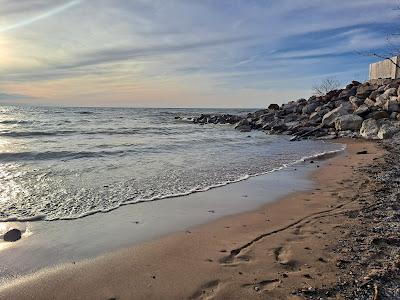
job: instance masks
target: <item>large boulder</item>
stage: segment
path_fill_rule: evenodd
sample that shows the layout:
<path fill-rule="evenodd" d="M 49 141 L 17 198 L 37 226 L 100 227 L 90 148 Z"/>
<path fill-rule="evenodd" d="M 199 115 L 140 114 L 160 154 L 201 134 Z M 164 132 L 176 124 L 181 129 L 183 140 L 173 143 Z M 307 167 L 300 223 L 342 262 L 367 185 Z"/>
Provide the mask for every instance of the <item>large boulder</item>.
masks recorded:
<path fill-rule="evenodd" d="M 355 107 L 357 107 L 363 104 L 364 102 L 364 100 L 356 97 L 355 96 L 351 96 L 349 99 L 350 103 L 353 103 L 351 104 Z"/>
<path fill-rule="evenodd" d="M 383 108 L 390 113 L 395 112 L 400 112 L 400 107 L 399 103 L 396 98 L 394 99 L 390 99 L 384 104 Z"/>
<path fill-rule="evenodd" d="M 344 115 L 348 115 L 351 110 L 352 109 L 344 105 L 342 105 L 330 111 L 323 116 L 322 121 L 322 125 L 326 127 L 333 127 L 336 119 L 341 116 Z M 350 104 L 349 104 L 350 106 L 352 105 Z"/>
<path fill-rule="evenodd" d="M 387 97 L 393 96 L 397 96 L 397 89 L 395 88 L 389 88 L 385 90 L 384 95 L 389 96 Z"/>
<path fill-rule="evenodd" d="M 370 113 L 365 117 L 367 119 L 372 118 L 376 120 L 387 118 L 389 118 L 389 114 L 385 111 L 374 111 Z"/>
<path fill-rule="evenodd" d="M 315 111 L 316 108 L 320 106 L 320 103 L 318 102 L 313 102 L 308 104 L 303 107 L 302 112 L 304 114 L 310 114 Z"/>
<path fill-rule="evenodd" d="M 364 104 L 368 106 L 369 107 L 375 106 L 375 101 L 371 100 L 373 99 L 368 98 L 366 100 L 365 98 Z"/>
<path fill-rule="evenodd" d="M 377 87 L 373 85 L 365 84 L 361 84 L 363 85 L 358 86 L 356 95 L 358 98 L 362 98 L 364 99 L 368 97 Z"/>
<path fill-rule="evenodd" d="M 246 119 L 242 119 L 242 120 L 235 124 L 235 129 L 240 131 L 243 132 L 247 132 L 251 131 L 251 123 Z"/>
<path fill-rule="evenodd" d="M 270 104 L 268 107 L 269 110 L 279 110 L 279 105 L 277 104 Z"/>
<path fill-rule="evenodd" d="M 363 120 L 360 116 L 351 114 L 347 114 L 339 117 L 335 120 L 335 129 L 338 131 L 347 131 L 345 130 L 357 131 L 359 130 L 363 122 Z"/>
<path fill-rule="evenodd" d="M 377 137 L 380 139 L 386 139 L 390 138 L 394 135 L 400 131 L 400 129 L 399 122 L 393 122 L 388 120 L 384 122 L 381 125 L 377 134 Z"/>
<path fill-rule="evenodd" d="M 362 122 L 362 125 L 360 129 L 360 134 L 363 138 L 370 139 L 376 139 L 378 134 L 379 128 L 378 122 L 374 119 L 367 119 Z"/>
<path fill-rule="evenodd" d="M 359 106 L 359 107 L 352 113 L 361 117 L 363 117 L 367 115 L 368 115 L 368 112 L 369 114 L 371 110 L 370 109 L 367 105 L 363 104 Z"/>

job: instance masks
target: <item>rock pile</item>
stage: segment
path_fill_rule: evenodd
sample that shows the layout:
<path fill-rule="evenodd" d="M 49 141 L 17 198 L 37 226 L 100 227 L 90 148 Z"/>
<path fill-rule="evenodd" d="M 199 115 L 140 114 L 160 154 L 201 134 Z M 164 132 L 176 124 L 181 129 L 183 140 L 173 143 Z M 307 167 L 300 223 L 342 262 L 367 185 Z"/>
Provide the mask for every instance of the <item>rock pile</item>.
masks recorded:
<path fill-rule="evenodd" d="M 192 119 L 193 123 L 202 124 L 210 123 L 217 124 L 231 124 L 238 130 L 245 132 L 252 130 L 262 130 L 269 134 L 281 134 L 292 135 L 294 139 L 298 139 L 312 137 L 322 139 L 329 139 L 339 137 L 362 137 L 368 139 L 384 139 L 389 138 L 400 131 L 400 80 L 383 79 L 361 83 L 354 80 L 343 89 L 333 90 L 322 96 L 313 96 L 308 99 L 301 99 L 289 102 L 280 106 L 272 103 L 268 108 L 256 111 L 245 116 L 232 115 L 228 114 L 214 115 L 203 114 Z"/>

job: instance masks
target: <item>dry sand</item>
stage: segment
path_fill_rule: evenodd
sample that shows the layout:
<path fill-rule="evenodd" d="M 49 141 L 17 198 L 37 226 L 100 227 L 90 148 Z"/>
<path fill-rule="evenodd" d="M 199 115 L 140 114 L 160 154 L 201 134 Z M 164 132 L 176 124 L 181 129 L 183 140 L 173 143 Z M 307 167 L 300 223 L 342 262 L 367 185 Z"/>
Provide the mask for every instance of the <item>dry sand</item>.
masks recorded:
<path fill-rule="evenodd" d="M 384 152 L 373 142 L 346 140 L 347 148 L 345 153 L 332 159 L 321 168 L 317 168 L 318 162 L 315 162 L 316 170 L 312 176 L 316 183 L 314 190 L 293 194 L 253 212 L 227 217 L 191 230 L 170 235 L 158 240 L 86 261 L 39 272 L 31 276 L 22 278 L 7 285 L 0 290 L 0 299 L 269 299 L 303 299 L 297 295 L 292 292 L 302 289 L 322 288 L 335 283 L 340 270 L 336 265 L 338 258 L 330 249 L 340 237 L 344 235 L 340 225 L 350 220 L 342 213 L 360 204 L 353 197 L 360 193 L 368 193 L 368 186 L 359 175 L 354 176 L 354 172 L 358 167 L 368 165 L 374 158 L 382 156 Z M 357 155 L 360 150 L 367 150 L 369 154 Z"/>

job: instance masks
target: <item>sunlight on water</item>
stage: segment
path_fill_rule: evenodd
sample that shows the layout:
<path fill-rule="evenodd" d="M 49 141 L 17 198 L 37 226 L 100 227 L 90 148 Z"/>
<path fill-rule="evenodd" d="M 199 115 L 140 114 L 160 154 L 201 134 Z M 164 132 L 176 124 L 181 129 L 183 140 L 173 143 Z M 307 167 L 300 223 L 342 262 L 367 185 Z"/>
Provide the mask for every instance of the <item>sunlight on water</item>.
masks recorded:
<path fill-rule="evenodd" d="M 338 145 L 314 141 L 289 142 L 287 137 L 268 136 L 261 132 L 243 133 L 234 130 L 231 126 L 215 125 L 200 126 L 174 119 L 176 115 L 194 115 L 219 112 L 214 110 L 174 109 L 144 109 L 20 107 L 2 106 L 0 122 L 0 202 L 0 219 L 17 219 L 24 220 L 45 218 L 49 220 L 81 217 L 99 211 L 106 212 L 123 204 L 167 198 L 176 195 L 183 195 L 236 181 L 279 168 L 307 156 L 338 149 Z M 238 110 L 223 110 L 233 114 L 249 112 Z"/>

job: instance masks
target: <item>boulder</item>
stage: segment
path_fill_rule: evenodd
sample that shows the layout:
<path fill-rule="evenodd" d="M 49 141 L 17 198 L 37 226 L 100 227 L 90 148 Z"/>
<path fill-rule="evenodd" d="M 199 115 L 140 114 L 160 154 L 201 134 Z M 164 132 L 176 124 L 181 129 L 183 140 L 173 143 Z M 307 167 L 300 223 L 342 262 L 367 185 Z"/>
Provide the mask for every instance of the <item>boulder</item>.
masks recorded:
<path fill-rule="evenodd" d="M 358 86 L 356 95 L 358 98 L 362 98 L 364 99 L 368 97 L 371 93 L 373 91 L 377 88 L 376 86 L 367 84 L 363 84 Z"/>
<path fill-rule="evenodd" d="M 277 104 L 270 104 L 268 107 L 269 110 L 279 110 L 279 105 Z"/>
<path fill-rule="evenodd" d="M 398 99 L 389 99 L 389 100 L 385 102 L 384 107 L 383 105 L 384 110 L 390 113 L 395 112 L 400 112 L 400 106 L 398 101 L 396 100 Z"/>
<path fill-rule="evenodd" d="M 366 115 L 371 111 L 369 107 L 367 105 L 363 104 L 361 105 L 352 113 L 361 117 L 367 116 Z"/>
<path fill-rule="evenodd" d="M 364 104 L 368 106 L 369 107 L 375 106 L 375 101 L 371 100 L 373 99 L 368 98 L 366 100 L 365 98 Z"/>
<path fill-rule="evenodd" d="M 302 112 L 304 114 L 310 114 L 315 111 L 316 108 L 320 106 L 320 103 L 318 102 L 313 102 L 308 104 L 303 107 Z"/>
<path fill-rule="evenodd" d="M 367 119 L 372 118 L 376 120 L 387 118 L 389 118 L 389 114 L 385 111 L 374 111 L 370 113 L 365 117 Z"/>
<path fill-rule="evenodd" d="M 236 123 L 236 124 L 234 128 L 242 132 L 247 132 L 251 131 L 251 125 L 248 119 L 243 119 Z"/>
<path fill-rule="evenodd" d="M 374 105 L 379 107 L 383 107 L 385 103 L 386 103 L 388 99 L 389 101 L 389 97 L 390 96 L 383 94 L 379 96 L 378 96 L 375 101 L 375 104 Z"/>
<path fill-rule="evenodd" d="M 364 103 L 364 100 L 356 97 L 355 96 L 351 96 L 349 99 L 350 103 L 352 103 L 352 105 L 357 107 Z"/>
<path fill-rule="evenodd" d="M 4 238 L 3 236 L 4 241 L 10 242 L 14 242 L 20 239 L 22 234 L 20 230 L 18 229 L 12 229 L 10 230 L 4 234 Z"/>
<path fill-rule="evenodd" d="M 395 88 L 389 88 L 387 89 L 386 89 L 383 95 L 390 96 L 388 97 L 393 96 L 397 96 L 397 89 Z"/>
<path fill-rule="evenodd" d="M 394 135 L 400 131 L 400 127 L 398 123 L 398 122 L 385 121 L 387 122 L 383 122 L 378 131 L 377 136 L 380 139 L 386 139 L 390 138 Z"/>
<path fill-rule="evenodd" d="M 323 116 L 322 121 L 322 125 L 326 127 L 330 127 L 334 126 L 335 120 L 339 117 L 343 115 L 347 115 L 350 111 L 351 110 L 347 107 L 342 105 L 330 111 Z"/>
<path fill-rule="evenodd" d="M 364 120 L 360 129 L 360 134 L 363 138 L 370 139 L 375 139 L 377 138 L 377 134 L 379 130 L 379 126 L 377 121 L 374 119 L 367 119 L 365 120 Z"/>
<path fill-rule="evenodd" d="M 339 117 L 335 120 L 335 129 L 338 131 L 345 131 L 349 130 L 354 131 L 358 131 L 360 128 L 363 122 L 363 120 L 360 116 L 351 114 L 347 114 Z"/>

